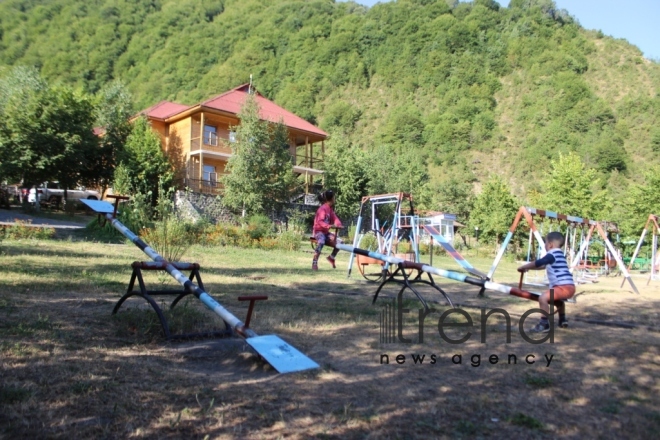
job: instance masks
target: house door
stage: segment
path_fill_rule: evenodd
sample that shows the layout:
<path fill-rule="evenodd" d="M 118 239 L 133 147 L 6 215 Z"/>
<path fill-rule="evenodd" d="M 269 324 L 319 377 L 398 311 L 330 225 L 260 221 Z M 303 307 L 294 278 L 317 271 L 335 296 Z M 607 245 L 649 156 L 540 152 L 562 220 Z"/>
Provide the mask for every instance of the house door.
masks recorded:
<path fill-rule="evenodd" d="M 218 145 L 217 136 L 217 130 L 215 126 L 205 125 L 204 126 L 204 137 L 203 144 L 206 145 L 216 146 Z"/>
<path fill-rule="evenodd" d="M 215 187 L 217 184 L 217 175 L 215 166 L 205 165 L 203 167 L 203 178 L 202 178 L 204 186 L 210 186 Z"/>

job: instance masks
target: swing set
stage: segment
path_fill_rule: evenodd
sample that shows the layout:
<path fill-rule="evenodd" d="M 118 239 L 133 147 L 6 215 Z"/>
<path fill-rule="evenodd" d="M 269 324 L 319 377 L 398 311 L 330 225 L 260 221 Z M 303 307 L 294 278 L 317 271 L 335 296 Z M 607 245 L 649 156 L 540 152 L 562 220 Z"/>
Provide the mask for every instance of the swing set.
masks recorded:
<path fill-rule="evenodd" d="M 419 217 L 414 213 L 413 198 L 409 193 L 396 193 L 367 196 L 362 198 L 353 244 L 356 248 L 360 247 L 388 257 L 392 256 L 414 262 L 420 262 L 418 241 L 419 235 Z M 347 277 L 351 275 L 354 261 L 361 275 L 369 281 L 379 282 L 393 272 L 388 261 L 375 259 L 364 255 L 357 255 L 352 253 L 349 260 Z M 405 252 L 400 252 L 400 245 L 407 241 L 409 245 Z M 403 212 L 408 208 L 408 213 Z"/>
<path fill-rule="evenodd" d="M 659 269 L 660 261 L 658 261 L 658 236 L 660 232 L 660 227 L 658 223 L 659 216 L 652 214 L 650 214 L 645 225 L 635 250 L 628 266 L 628 270 L 631 270 L 648 231 L 650 225 L 652 228 L 651 261 L 649 277 L 647 281 L 647 286 L 652 281 L 657 280 L 660 276 L 658 273 Z"/>
<path fill-rule="evenodd" d="M 606 255 L 605 264 L 606 270 L 617 266 L 624 277 L 624 284 L 627 279 L 635 293 L 639 293 L 618 253 L 608 238 L 603 225 L 607 228 L 614 225 L 609 222 L 598 222 L 584 218 L 561 214 L 551 211 L 541 210 L 524 206 L 519 209 L 487 275 L 487 279 L 491 280 L 513 236 L 523 217 L 530 229 L 529 234 L 527 260 L 531 262 L 532 254 L 533 238 L 537 239 L 536 244 L 535 258 L 542 258 L 545 254 L 545 245 L 543 235 L 543 231 L 538 229 L 533 217 L 549 221 L 550 229 L 555 221 L 559 232 L 562 228 L 565 237 L 564 250 L 571 271 L 582 270 L 582 276 L 591 277 L 585 272 L 592 266 L 587 259 L 589 243 L 593 240 L 594 231 L 598 233 L 608 251 Z M 541 281 L 537 278 L 529 278 L 525 280 L 531 284 Z M 580 243 L 577 252 L 575 252 L 579 227 L 580 233 Z"/>
<path fill-rule="evenodd" d="M 431 218 L 421 217 L 415 213 L 412 195 L 405 193 L 388 194 L 368 196 L 363 197 L 357 221 L 356 232 L 353 242 L 353 248 L 361 248 L 388 257 L 393 257 L 420 264 L 419 240 L 421 231 L 428 234 L 432 242 L 436 242 L 467 272 L 482 279 L 487 280 L 486 275 L 475 268 L 459 253 L 434 225 Z M 358 270 L 365 279 L 375 282 L 379 282 L 396 272 L 397 268 L 392 266 L 388 259 L 378 259 L 365 255 L 352 253 L 348 264 L 348 276 L 350 277 L 354 261 L 357 265 Z M 407 242 L 407 249 L 401 249 L 404 242 Z"/>

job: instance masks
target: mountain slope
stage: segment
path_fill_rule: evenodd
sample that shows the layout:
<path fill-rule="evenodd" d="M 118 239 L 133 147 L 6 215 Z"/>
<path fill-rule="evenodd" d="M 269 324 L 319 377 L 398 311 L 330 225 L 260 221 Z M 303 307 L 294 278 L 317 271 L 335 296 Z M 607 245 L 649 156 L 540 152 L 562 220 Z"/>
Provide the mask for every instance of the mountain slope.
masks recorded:
<path fill-rule="evenodd" d="M 122 79 L 134 94 L 137 110 L 164 99 L 190 104 L 243 83 L 253 74 L 257 89 L 277 103 L 366 149 L 388 144 L 393 152 L 416 151 L 428 164 L 435 182 L 453 174 L 471 174 L 480 182 L 495 172 L 504 176 L 523 197 L 545 176 L 550 162 L 560 152 L 575 151 L 610 184 L 614 196 L 623 198 L 628 182 L 640 180 L 643 169 L 659 162 L 660 66 L 645 59 L 635 46 L 581 28 L 566 11 L 556 10 L 551 0 L 513 0 L 507 9 L 490 0 L 460 3 L 426 0 L 401 0 L 368 8 L 353 3 L 292 0 L 11 0 L 0 3 L 0 66 L 36 65 L 47 80 L 75 85 L 93 93 L 112 79 Z"/>

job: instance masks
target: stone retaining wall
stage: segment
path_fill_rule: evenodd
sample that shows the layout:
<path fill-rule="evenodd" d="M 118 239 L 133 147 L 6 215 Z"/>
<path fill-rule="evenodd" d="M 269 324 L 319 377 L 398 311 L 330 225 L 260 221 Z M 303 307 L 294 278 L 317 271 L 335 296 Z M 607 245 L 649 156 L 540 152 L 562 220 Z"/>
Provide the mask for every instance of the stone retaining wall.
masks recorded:
<path fill-rule="evenodd" d="M 189 191 L 177 191 L 175 194 L 175 204 L 178 214 L 183 218 L 194 222 L 204 219 L 214 224 L 230 222 L 235 222 L 240 215 L 233 212 L 222 205 L 222 200 L 221 196 L 206 194 L 196 193 Z M 289 211 L 294 210 L 312 217 L 319 206 L 292 203 L 287 206 L 285 211 Z M 286 212 L 279 215 L 273 214 L 269 216 L 275 222 L 287 223 L 289 219 Z"/>

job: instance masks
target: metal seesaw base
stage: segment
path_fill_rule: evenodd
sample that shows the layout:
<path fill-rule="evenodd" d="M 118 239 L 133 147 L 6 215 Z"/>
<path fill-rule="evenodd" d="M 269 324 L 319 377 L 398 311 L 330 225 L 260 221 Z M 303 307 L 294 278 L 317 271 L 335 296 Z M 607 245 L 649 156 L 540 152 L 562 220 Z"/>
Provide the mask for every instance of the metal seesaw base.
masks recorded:
<path fill-rule="evenodd" d="M 372 304 L 375 304 L 382 289 L 386 284 L 391 283 L 399 284 L 402 285 L 397 297 L 401 297 L 406 289 L 410 289 L 423 305 L 425 310 L 428 311 L 429 307 L 426 301 L 419 291 L 412 285 L 417 284 L 421 284 L 429 286 L 440 292 L 452 308 L 454 307 L 453 303 L 445 291 L 436 284 L 431 274 L 418 269 L 415 277 L 411 279 L 410 275 L 406 272 L 411 268 L 405 268 L 403 263 L 397 264 L 397 269 L 383 279 L 373 297 Z M 422 278 L 425 273 L 428 278 L 428 281 Z"/>
<path fill-rule="evenodd" d="M 157 314 L 165 336 L 169 340 L 173 340 L 203 338 L 219 338 L 228 337 L 233 335 L 232 329 L 223 321 L 225 326 L 224 330 L 195 333 L 181 334 L 171 334 L 168 322 L 162 310 L 152 296 L 177 296 L 170 305 L 170 310 L 174 309 L 178 302 L 186 296 L 193 293 L 185 288 L 174 290 L 175 289 L 163 290 L 147 290 L 142 273 L 143 270 L 152 271 L 166 271 L 165 264 L 157 262 L 140 262 L 136 261 L 131 264 L 133 270 L 127 290 L 126 294 L 122 296 L 113 309 L 112 314 L 115 315 L 126 300 L 133 296 L 140 296 L 148 302 Z M 200 288 L 204 290 L 204 288 L 199 271 L 200 267 L 198 263 L 188 263 L 179 262 L 175 263 L 170 263 L 178 270 L 191 270 L 189 281 L 195 280 Z M 136 279 L 138 282 L 139 290 L 134 290 Z"/>

